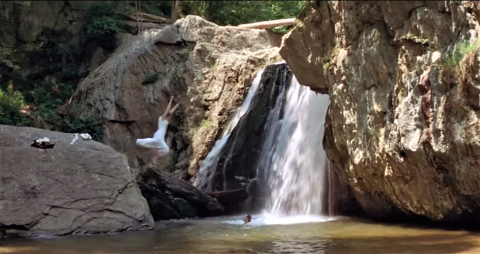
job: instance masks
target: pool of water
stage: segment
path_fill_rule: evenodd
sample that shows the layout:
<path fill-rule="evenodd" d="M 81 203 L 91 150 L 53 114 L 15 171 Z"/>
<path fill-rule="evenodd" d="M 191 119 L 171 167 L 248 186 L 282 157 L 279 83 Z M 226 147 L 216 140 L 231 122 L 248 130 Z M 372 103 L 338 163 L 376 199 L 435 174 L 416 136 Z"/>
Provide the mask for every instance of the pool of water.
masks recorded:
<path fill-rule="evenodd" d="M 77 254 L 81 253 L 98 254 L 121 254 L 185 253 L 308 253 L 331 254 L 372 254 L 381 253 L 396 254 L 419 253 L 425 254 L 470 253 L 480 253 L 480 234 L 461 231 L 449 231 L 437 229 L 424 229 L 393 225 L 388 225 L 365 222 L 347 218 L 337 218 L 314 216 L 285 217 L 281 218 L 269 215 L 253 215 L 251 224 L 244 225 L 241 216 L 188 220 L 165 221 L 157 224 L 155 231 L 117 234 L 113 235 L 79 236 L 72 236 L 47 239 L 12 239 L 0 240 L 0 253 L 20 253 Z"/>

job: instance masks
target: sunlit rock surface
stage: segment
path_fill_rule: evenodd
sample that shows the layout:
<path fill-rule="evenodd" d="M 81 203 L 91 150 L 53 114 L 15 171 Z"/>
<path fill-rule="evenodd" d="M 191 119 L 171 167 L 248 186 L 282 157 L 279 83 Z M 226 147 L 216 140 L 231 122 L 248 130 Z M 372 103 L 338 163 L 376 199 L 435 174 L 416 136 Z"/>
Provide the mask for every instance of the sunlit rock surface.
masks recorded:
<path fill-rule="evenodd" d="M 480 191 L 480 165 L 479 92 L 479 59 L 474 42 L 478 39 L 479 25 L 478 20 L 479 2 L 427 1 L 367 2 L 332 1 L 328 2 L 311 2 L 301 16 L 301 21 L 284 39 L 280 53 L 290 66 L 301 84 L 330 95 L 331 105 L 328 113 L 324 143 L 331 164 L 337 212 L 349 210 L 349 204 L 358 204 L 368 215 L 386 218 L 399 218 L 406 216 L 448 222 L 462 222 L 479 225 Z M 449 67 L 444 63 L 453 60 L 449 56 L 456 46 L 461 52 L 459 60 Z"/>

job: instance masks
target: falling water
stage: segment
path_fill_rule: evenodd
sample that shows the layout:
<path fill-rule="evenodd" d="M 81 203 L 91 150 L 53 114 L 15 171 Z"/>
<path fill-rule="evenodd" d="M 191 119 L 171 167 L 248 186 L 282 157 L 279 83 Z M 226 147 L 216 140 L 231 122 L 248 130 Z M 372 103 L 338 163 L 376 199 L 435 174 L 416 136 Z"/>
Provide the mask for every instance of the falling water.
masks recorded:
<path fill-rule="evenodd" d="M 246 97 L 240 108 L 237 109 L 237 111 L 229 125 L 227 129 L 219 140 L 217 140 L 211 151 L 207 155 L 201 165 L 196 178 L 194 184 L 199 190 L 204 191 L 212 191 L 211 186 L 213 174 L 212 172 L 215 172 L 215 168 L 211 168 L 217 166 L 218 159 L 220 154 L 230 135 L 241 118 L 248 110 L 251 102 L 255 94 L 258 87 L 264 70 L 260 70 L 256 75 L 253 81 Z"/>
<path fill-rule="evenodd" d="M 293 76 L 290 85 L 281 92 L 276 105 L 269 115 L 266 128 L 267 134 L 262 150 L 262 155 L 259 164 L 259 172 L 264 172 L 261 176 L 268 184 L 268 193 L 266 208 L 266 213 L 274 215 L 319 215 L 322 211 L 322 200 L 327 172 L 326 166 L 327 162 L 322 143 L 325 118 L 327 109 L 330 103 L 327 95 L 316 94 L 307 87 L 299 84 Z"/>

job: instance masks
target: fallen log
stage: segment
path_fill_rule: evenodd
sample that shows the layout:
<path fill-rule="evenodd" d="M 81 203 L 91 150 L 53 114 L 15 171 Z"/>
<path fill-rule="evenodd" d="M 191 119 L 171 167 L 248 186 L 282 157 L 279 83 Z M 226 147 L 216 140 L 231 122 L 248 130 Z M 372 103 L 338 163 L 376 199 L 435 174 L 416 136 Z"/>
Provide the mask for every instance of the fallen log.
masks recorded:
<path fill-rule="evenodd" d="M 295 18 L 288 18 L 290 19 L 273 20 L 269 21 L 265 21 L 253 23 L 238 25 L 238 27 L 247 28 L 263 29 L 268 28 L 276 27 L 281 26 L 289 26 L 294 24 Z"/>
<path fill-rule="evenodd" d="M 138 18 L 142 20 L 142 22 L 157 23 L 171 23 L 173 22 L 169 19 L 160 17 L 152 14 L 144 13 L 140 13 Z M 132 21 L 137 21 L 137 17 L 135 15 L 123 14 L 122 15 L 129 19 L 134 20 Z"/>

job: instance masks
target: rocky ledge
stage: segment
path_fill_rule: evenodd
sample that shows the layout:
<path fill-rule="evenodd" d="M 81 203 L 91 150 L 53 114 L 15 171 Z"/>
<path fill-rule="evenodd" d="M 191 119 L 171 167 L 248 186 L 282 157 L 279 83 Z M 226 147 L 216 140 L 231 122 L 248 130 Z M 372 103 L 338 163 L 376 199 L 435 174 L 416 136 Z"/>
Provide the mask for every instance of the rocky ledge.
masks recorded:
<path fill-rule="evenodd" d="M 26 235 L 37 232 L 61 235 L 68 234 L 83 234 L 102 233 L 148 229 L 153 227 L 153 221 L 147 202 L 141 193 L 136 183 L 134 174 L 130 170 L 126 157 L 110 147 L 92 140 L 83 140 L 79 138 L 75 143 L 71 145 L 74 135 L 27 127 L 16 127 L 0 125 L 0 228 L 5 229 L 25 230 Z M 47 137 L 56 145 L 50 149 L 42 149 L 30 146 L 34 140 Z"/>

